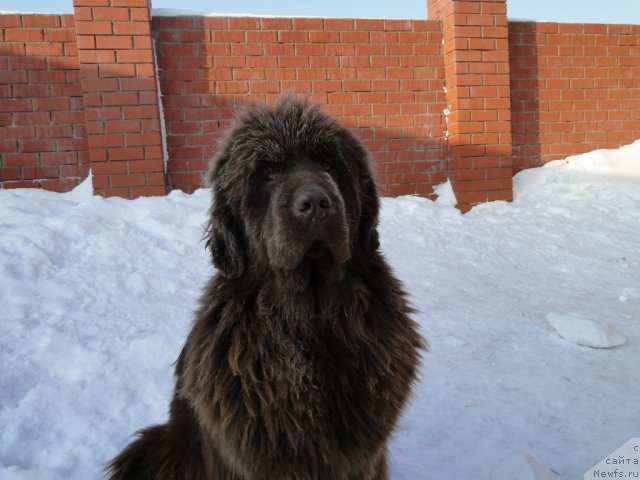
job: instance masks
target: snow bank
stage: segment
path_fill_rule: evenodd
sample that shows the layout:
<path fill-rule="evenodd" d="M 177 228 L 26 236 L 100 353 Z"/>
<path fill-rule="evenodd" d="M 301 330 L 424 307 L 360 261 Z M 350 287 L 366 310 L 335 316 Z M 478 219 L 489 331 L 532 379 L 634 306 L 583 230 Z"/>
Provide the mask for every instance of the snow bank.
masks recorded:
<path fill-rule="evenodd" d="M 618 149 L 602 149 L 579 155 L 567 157 L 563 162 L 568 171 L 578 171 L 587 173 L 613 177 L 618 180 L 625 177 L 633 181 L 640 179 L 640 140 Z"/>
<path fill-rule="evenodd" d="M 452 206 L 415 197 L 383 198 L 380 229 L 382 249 L 406 287 L 417 312 L 415 316 L 430 343 L 412 403 L 402 419 L 390 448 L 393 480 L 439 479 L 489 479 L 511 450 L 525 452 L 503 468 L 534 470 L 530 458 L 545 472 L 556 472 L 560 478 L 580 478 L 589 467 L 639 432 L 640 358 L 640 178 L 634 173 L 640 162 L 636 144 L 619 150 L 589 154 L 518 174 L 514 202 L 485 203 L 464 216 Z M 68 195 L 34 190 L 0 190 L 0 479 L 81 480 L 100 477 L 100 466 L 126 444 L 135 430 L 165 419 L 173 384 L 172 366 L 186 337 L 201 288 L 212 271 L 202 240 L 210 192 L 204 189 L 190 196 L 176 191 L 167 197 L 130 200 L 93 197 L 87 183 Z M 549 334 L 549 312 L 588 312 L 588 318 L 605 319 L 627 338 L 627 347 L 607 350 L 578 348 Z"/>
<path fill-rule="evenodd" d="M 590 193 L 575 199 L 579 201 L 592 201 L 595 193 L 605 195 L 604 202 L 611 198 L 617 198 L 618 194 L 610 192 L 620 187 L 624 189 L 624 195 L 630 197 L 633 202 L 640 201 L 640 191 L 638 184 L 640 177 L 640 139 L 619 149 L 597 150 L 582 155 L 570 156 L 565 159 L 551 162 L 540 168 L 524 170 L 514 177 L 514 197 L 517 202 L 526 203 L 538 201 L 549 202 L 552 195 L 575 197 L 577 193 Z M 559 184 L 566 185 L 568 192 L 558 188 Z"/>

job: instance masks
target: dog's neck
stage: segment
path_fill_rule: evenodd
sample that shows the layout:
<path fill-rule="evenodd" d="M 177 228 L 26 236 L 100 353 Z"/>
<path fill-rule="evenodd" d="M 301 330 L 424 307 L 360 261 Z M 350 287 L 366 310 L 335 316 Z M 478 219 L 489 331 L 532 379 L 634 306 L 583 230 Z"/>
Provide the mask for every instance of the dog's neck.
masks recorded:
<path fill-rule="evenodd" d="M 293 271 L 276 271 L 265 281 L 255 285 L 258 290 L 256 301 L 261 317 L 269 319 L 269 328 L 279 332 L 278 326 L 291 333 L 297 330 L 297 336 L 312 336 L 337 328 L 344 323 L 345 317 L 362 319 L 370 301 L 370 297 L 362 279 L 355 275 L 349 273 L 351 269 L 346 265 L 310 262 Z"/>
<path fill-rule="evenodd" d="M 314 294 L 316 290 L 340 284 L 345 281 L 348 265 L 352 263 L 353 258 L 344 263 L 336 263 L 328 251 L 327 254 L 318 257 L 312 256 L 305 256 L 300 264 L 292 269 L 286 269 L 275 267 L 266 261 L 260 261 L 259 255 L 249 262 L 249 268 L 236 281 L 245 286 L 254 285 L 256 289 L 261 290 L 263 285 L 273 284 L 281 294 L 285 292 L 296 294 L 301 293 L 309 293 Z"/>
<path fill-rule="evenodd" d="M 325 287 L 339 284 L 345 279 L 345 266 L 331 262 L 328 262 L 323 259 L 305 259 L 305 261 L 294 270 L 277 270 L 273 272 L 274 279 L 277 283 L 281 291 L 289 291 L 293 293 L 307 292 L 313 295 L 315 295 Z"/>

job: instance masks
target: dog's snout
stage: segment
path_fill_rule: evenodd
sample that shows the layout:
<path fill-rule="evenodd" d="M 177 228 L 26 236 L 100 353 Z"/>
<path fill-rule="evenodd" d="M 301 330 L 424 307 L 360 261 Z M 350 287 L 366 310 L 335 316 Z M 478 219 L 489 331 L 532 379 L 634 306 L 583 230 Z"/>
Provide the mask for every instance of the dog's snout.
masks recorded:
<path fill-rule="evenodd" d="M 298 191 L 295 196 L 293 204 L 293 212 L 298 218 L 310 219 L 317 217 L 321 219 L 325 218 L 331 211 L 333 207 L 333 203 L 327 193 L 322 189 L 318 187 L 307 187 Z"/>

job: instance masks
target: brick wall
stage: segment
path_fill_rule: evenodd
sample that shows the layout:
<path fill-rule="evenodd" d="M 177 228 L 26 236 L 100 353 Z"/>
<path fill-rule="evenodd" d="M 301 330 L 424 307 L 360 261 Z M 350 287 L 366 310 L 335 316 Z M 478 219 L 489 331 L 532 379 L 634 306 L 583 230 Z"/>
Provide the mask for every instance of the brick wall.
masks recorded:
<path fill-rule="evenodd" d="M 511 100 L 514 160 L 515 171 L 544 164 L 552 160 L 601 148 L 616 148 L 640 138 L 640 26 L 584 24 L 564 24 L 540 22 L 510 22 L 509 27 L 509 43 L 511 74 Z"/>
<path fill-rule="evenodd" d="M 431 20 L 390 20 L 229 17 L 150 17 L 150 0 L 74 0 L 75 16 L 0 14 L 0 188 L 32 186 L 61 190 L 71 189 L 92 169 L 97 193 L 129 197 L 160 194 L 176 187 L 190 192 L 202 185 L 202 175 L 216 147 L 216 141 L 239 103 L 273 100 L 280 91 L 294 90 L 317 99 L 360 135 L 373 153 L 375 171 L 383 195 L 431 194 L 433 185 L 450 178 L 463 211 L 482 201 L 511 198 L 511 175 L 518 170 L 597 148 L 618 147 L 640 138 L 640 26 L 507 22 L 506 0 L 427 0 Z M 161 122 L 166 122 L 168 152 L 162 152 Z"/>
<path fill-rule="evenodd" d="M 16 187 L 41 187 L 53 190 L 65 191 L 72 188 L 86 176 L 89 168 L 78 60 L 73 15 L 0 15 L 0 184 L 1 188 Z"/>
<path fill-rule="evenodd" d="M 273 101 L 280 92 L 291 90 L 308 95 L 327 105 L 327 109 L 358 132 L 373 153 L 377 178 L 383 192 L 388 195 L 413 194 L 430 195 L 433 185 L 445 181 L 445 160 L 442 148 L 444 97 L 443 68 L 440 52 L 441 35 L 439 21 L 415 21 L 296 18 L 158 17 L 154 20 L 170 161 L 168 167 L 169 180 L 172 187 L 190 191 L 201 186 L 202 173 L 215 150 L 216 140 L 232 115 L 235 106 L 246 102 Z"/>

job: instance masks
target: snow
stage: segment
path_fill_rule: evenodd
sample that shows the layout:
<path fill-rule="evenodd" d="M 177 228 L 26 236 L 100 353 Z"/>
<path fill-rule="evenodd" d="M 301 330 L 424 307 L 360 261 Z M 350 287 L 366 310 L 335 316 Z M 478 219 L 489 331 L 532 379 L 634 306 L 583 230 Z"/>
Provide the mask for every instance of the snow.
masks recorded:
<path fill-rule="evenodd" d="M 521 452 L 514 452 L 503 460 L 495 470 L 491 473 L 490 480 L 553 480 L 558 477 L 554 474 L 549 472 L 533 458 L 525 453 Z"/>
<path fill-rule="evenodd" d="M 562 338 L 580 345 L 596 348 L 613 348 L 624 344 L 626 340 L 624 336 L 608 323 L 601 321 L 600 322 L 587 318 L 581 313 L 573 312 L 566 314 L 561 314 L 551 313 L 547 314 L 547 320 Z"/>
<path fill-rule="evenodd" d="M 42 14 L 41 12 L 27 11 L 22 11 L 14 10 L 8 11 L 2 10 L 1 12 L 0 10 L 0 15 L 38 15 Z"/>
<path fill-rule="evenodd" d="M 185 16 L 225 17 L 246 17 L 269 18 L 321 18 L 319 17 L 313 17 L 301 15 L 269 15 L 263 14 L 241 13 L 208 12 L 184 9 L 158 8 L 153 8 L 151 12 L 153 17 L 166 16 L 174 17 Z"/>
<path fill-rule="evenodd" d="M 619 150 L 595 152 L 522 172 L 515 179 L 515 201 L 483 204 L 464 215 L 451 206 L 416 197 L 383 198 L 380 230 L 382 247 L 418 311 L 416 317 L 430 343 L 412 401 L 401 420 L 391 446 L 392 479 L 488 479 L 506 471 L 515 479 L 541 472 L 564 479 L 581 478 L 588 469 L 640 431 L 640 218 L 640 141 Z M 0 478 L 51 480 L 100 478 L 100 467 L 126 444 L 135 430 L 165 420 L 173 385 L 172 368 L 190 326 L 200 290 L 212 272 L 202 233 L 211 192 L 203 189 L 191 195 L 175 192 L 165 197 L 130 200 L 92 196 L 89 180 L 72 193 L 60 194 L 38 190 L 0 190 Z M 579 314 L 598 323 L 607 322 L 628 340 L 616 349 L 588 349 L 559 337 L 546 318 Z"/>
<path fill-rule="evenodd" d="M 162 151 L 164 173 L 166 173 L 169 159 L 167 139 L 166 121 L 164 113 L 163 96 L 160 81 L 159 65 L 157 55 L 157 42 L 155 36 L 152 36 L 152 49 L 153 53 L 156 82 L 156 90 L 158 94 L 156 99 L 158 107 L 160 122 L 161 143 Z"/>
<path fill-rule="evenodd" d="M 447 206 L 454 207 L 457 205 L 457 200 L 450 180 L 448 179 L 447 181 L 441 184 L 434 186 L 433 190 L 437 197 L 435 200 L 436 203 Z"/>
<path fill-rule="evenodd" d="M 207 12 L 196 10 L 165 8 L 152 8 L 151 13 L 152 17 L 169 17 L 192 16 L 215 17 L 240 17 L 263 18 L 313 18 L 330 19 L 334 18 L 347 19 L 353 19 L 353 16 L 327 15 L 309 15 L 297 14 L 293 15 L 279 14 L 262 14 L 238 12 Z M 385 16 L 385 18 L 372 16 L 373 17 L 362 17 L 358 16 L 355 20 L 371 20 L 390 19 Z M 412 18 L 393 17 L 392 20 L 402 20 L 413 21 Z"/>

